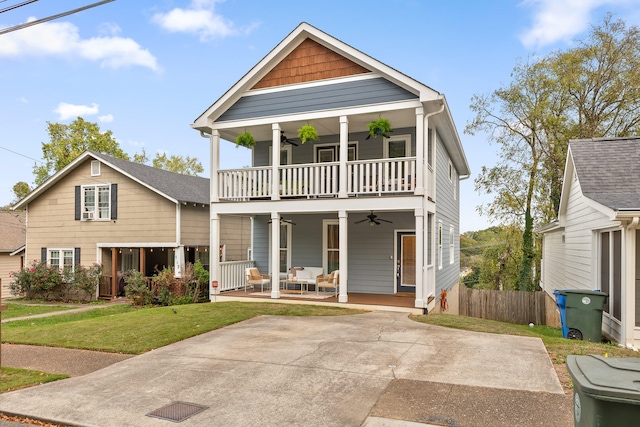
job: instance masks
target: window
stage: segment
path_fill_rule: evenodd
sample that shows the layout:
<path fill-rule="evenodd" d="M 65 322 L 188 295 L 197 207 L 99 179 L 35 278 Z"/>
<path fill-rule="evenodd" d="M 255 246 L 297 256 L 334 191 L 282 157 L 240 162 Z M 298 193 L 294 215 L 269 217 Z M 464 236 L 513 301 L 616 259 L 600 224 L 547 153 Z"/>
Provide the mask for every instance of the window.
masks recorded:
<path fill-rule="evenodd" d="M 315 150 L 314 154 L 316 163 L 330 162 L 334 162 L 339 160 L 339 142 L 334 144 L 314 144 Z M 348 143 L 348 156 L 347 161 L 352 161 L 357 160 L 357 143 Z"/>
<path fill-rule="evenodd" d="M 290 145 L 285 145 L 280 148 L 280 165 L 288 165 L 292 164 L 292 146 Z M 273 165 L 272 154 L 272 146 L 269 146 L 269 165 Z"/>
<path fill-rule="evenodd" d="M 453 189 L 453 199 L 456 200 L 457 200 L 458 185 L 457 174 L 454 168 L 453 173 L 452 179 Z"/>
<path fill-rule="evenodd" d="M 438 268 L 442 270 L 443 262 L 443 227 L 442 222 L 439 222 L 438 227 Z"/>
<path fill-rule="evenodd" d="M 100 163 L 98 160 L 94 160 L 92 161 L 91 162 L 91 176 L 100 176 L 101 174 Z"/>
<path fill-rule="evenodd" d="M 455 248 L 454 233 L 454 226 L 450 224 L 449 237 L 449 250 L 450 264 L 454 263 Z"/>
<path fill-rule="evenodd" d="M 339 269 L 339 220 L 323 220 L 323 267 L 327 273 Z"/>
<path fill-rule="evenodd" d="M 392 138 L 385 138 L 383 148 L 383 157 L 388 158 L 394 158 L 411 157 L 411 139 L 410 135 L 400 135 Z"/>
<path fill-rule="evenodd" d="M 49 266 L 56 269 L 61 270 L 69 269 L 73 272 L 74 264 L 74 249 L 48 249 L 47 257 Z"/>
<path fill-rule="evenodd" d="M 110 219 L 111 206 L 110 205 L 111 195 L 110 191 L 112 187 L 108 184 L 98 185 L 82 186 L 82 220 L 105 219 Z"/>
<path fill-rule="evenodd" d="M 600 290 L 609 294 L 609 297 L 606 302 L 604 308 L 604 312 L 608 313 L 613 317 L 619 320 L 621 319 L 621 299 L 622 277 L 622 232 L 619 230 L 600 233 L 599 254 L 599 266 Z"/>
<path fill-rule="evenodd" d="M 287 273 L 291 263 L 290 257 L 291 237 L 292 224 L 284 222 L 280 224 L 280 260 L 279 264 L 281 273 Z"/>
<path fill-rule="evenodd" d="M 453 182 L 453 175 L 454 171 L 453 166 L 450 160 L 449 162 L 448 175 L 450 183 L 451 182 Z"/>

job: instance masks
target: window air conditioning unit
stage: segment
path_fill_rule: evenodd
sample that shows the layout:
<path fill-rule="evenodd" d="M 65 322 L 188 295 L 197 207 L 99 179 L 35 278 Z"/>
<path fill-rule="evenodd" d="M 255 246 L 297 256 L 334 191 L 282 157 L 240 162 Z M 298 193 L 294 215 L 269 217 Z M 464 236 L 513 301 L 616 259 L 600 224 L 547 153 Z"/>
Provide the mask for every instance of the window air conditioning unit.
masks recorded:
<path fill-rule="evenodd" d="M 91 212 L 93 211 L 89 212 L 84 212 L 83 215 L 83 219 L 88 220 L 93 220 L 95 215 L 95 212 Z"/>

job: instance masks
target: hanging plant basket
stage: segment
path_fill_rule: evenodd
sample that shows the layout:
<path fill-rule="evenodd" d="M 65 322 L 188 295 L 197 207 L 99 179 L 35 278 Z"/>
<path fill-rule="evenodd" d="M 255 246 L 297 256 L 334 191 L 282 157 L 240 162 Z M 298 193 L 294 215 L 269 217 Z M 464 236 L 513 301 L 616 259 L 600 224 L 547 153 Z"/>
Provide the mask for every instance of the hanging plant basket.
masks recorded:
<path fill-rule="evenodd" d="M 246 132 L 240 135 L 236 138 L 235 142 L 237 146 L 242 146 L 248 148 L 253 148 L 255 145 L 255 140 L 251 133 L 247 131 L 244 131 Z"/>
<path fill-rule="evenodd" d="M 313 140 L 315 141 L 319 139 L 319 137 L 318 133 L 312 124 L 308 124 L 303 126 L 298 130 L 298 136 L 300 139 L 302 144 L 303 144 L 308 140 Z"/>
<path fill-rule="evenodd" d="M 373 137 L 374 138 L 381 136 L 385 138 L 389 138 L 390 136 L 389 134 L 393 131 L 389 120 L 388 120 L 381 117 L 376 120 L 368 123 L 369 135 L 366 139 Z"/>

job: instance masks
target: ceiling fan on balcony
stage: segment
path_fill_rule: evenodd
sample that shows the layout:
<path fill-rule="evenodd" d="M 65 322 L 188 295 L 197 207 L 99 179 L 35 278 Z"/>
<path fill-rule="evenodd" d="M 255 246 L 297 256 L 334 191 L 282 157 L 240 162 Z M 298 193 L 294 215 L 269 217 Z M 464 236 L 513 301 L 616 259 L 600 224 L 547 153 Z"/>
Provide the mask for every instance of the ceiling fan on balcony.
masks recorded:
<path fill-rule="evenodd" d="M 290 224 L 295 226 L 297 224 L 290 220 L 283 218 L 285 217 L 280 217 L 280 221 L 281 225 L 283 223 Z M 271 224 L 272 222 L 272 220 L 269 220 L 268 223 Z"/>
<path fill-rule="evenodd" d="M 281 144 L 288 143 L 294 146 L 298 146 L 298 143 L 295 142 L 291 139 L 286 137 L 284 131 L 281 131 L 281 133 L 280 140 Z"/>
<path fill-rule="evenodd" d="M 366 222 L 368 222 L 371 227 L 378 225 L 382 224 L 381 223 L 380 221 L 389 223 L 393 223 L 393 221 L 388 220 L 380 218 L 371 211 L 371 213 L 364 219 L 355 222 L 355 224 Z"/>

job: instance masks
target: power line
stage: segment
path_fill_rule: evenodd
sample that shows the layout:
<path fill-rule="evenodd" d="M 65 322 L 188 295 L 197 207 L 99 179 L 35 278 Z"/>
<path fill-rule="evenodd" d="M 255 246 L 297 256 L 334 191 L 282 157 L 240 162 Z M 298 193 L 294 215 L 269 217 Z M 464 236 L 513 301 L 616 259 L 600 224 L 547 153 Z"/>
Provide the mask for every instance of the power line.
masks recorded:
<path fill-rule="evenodd" d="M 85 6 L 65 12 L 47 17 L 42 19 L 37 20 L 0 30 L 0 35 L 30 27 L 35 25 L 53 20 L 73 14 L 92 8 L 98 6 L 111 2 L 116 0 L 102 0 L 102 1 Z"/>
<path fill-rule="evenodd" d="M 41 160 L 35 159 L 26 155 L 23 154 L 9 149 L 4 147 L 0 146 L 0 149 L 2 149 L 10 152 L 17 155 L 21 156 L 39 163 L 45 163 Z"/>
<path fill-rule="evenodd" d="M 35 2 L 39 0 L 28 0 L 18 4 L 6 7 L 4 9 L 0 9 L 0 13 L 2 13 L 30 4 Z"/>

